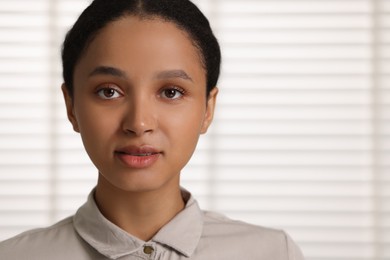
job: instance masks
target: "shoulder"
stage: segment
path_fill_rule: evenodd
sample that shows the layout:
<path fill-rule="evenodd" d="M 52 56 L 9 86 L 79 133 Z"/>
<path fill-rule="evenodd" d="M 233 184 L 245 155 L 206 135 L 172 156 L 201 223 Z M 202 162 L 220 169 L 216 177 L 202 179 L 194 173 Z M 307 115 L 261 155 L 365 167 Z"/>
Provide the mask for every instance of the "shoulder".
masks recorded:
<path fill-rule="evenodd" d="M 204 225 L 205 231 L 209 233 L 209 235 L 220 235 L 237 237 L 237 236 L 244 240 L 257 240 L 261 239 L 262 241 L 279 242 L 285 240 L 285 233 L 281 230 L 250 224 L 242 221 L 236 220 L 231 219 L 219 213 L 207 211 L 204 211 Z"/>
<path fill-rule="evenodd" d="M 245 250 L 244 254 L 248 254 L 247 259 L 250 259 L 250 254 L 264 257 L 264 259 L 275 259 L 298 260 L 304 259 L 299 248 L 286 232 L 282 230 L 259 226 L 251 224 L 241 221 L 233 220 L 219 213 L 205 211 L 203 212 L 204 224 L 204 232 L 203 236 L 209 240 L 208 243 L 214 243 L 214 244 L 226 247 L 239 248 L 241 252 Z"/>
<path fill-rule="evenodd" d="M 1 248 L 6 245 L 8 246 L 12 245 L 16 245 L 21 243 L 26 242 L 31 240 L 31 242 L 36 240 L 36 238 L 45 239 L 50 239 L 50 237 L 55 236 L 59 234 L 63 234 L 63 232 L 67 230 L 72 228 L 73 224 L 72 216 L 62 220 L 51 226 L 43 228 L 31 229 L 33 230 L 26 231 L 16 236 L 6 240 L 0 243 L 0 248 Z"/>
<path fill-rule="evenodd" d="M 5 257 L 5 259 L 46 259 L 41 257 L 46 257 L 60 253 L 63 250 L 69 250 L 69 247 L 79 246 L 80 241 L 73 227 L 73 217 L 68 217 L 49 227 L 30 230 L 22 233 L 16 236 L 6 240 L 0 243 L 0 256 Z"/>

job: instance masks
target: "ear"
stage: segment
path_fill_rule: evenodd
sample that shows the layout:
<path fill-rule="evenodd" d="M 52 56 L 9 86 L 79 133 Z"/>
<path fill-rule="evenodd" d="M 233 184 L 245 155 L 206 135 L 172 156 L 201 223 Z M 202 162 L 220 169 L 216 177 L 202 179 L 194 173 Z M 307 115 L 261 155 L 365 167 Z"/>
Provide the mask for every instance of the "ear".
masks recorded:
<path fill-rule="evenodd" d="M 210 126 L 214 116 L 214 112 L 215 108 L 217 95 L 219 90 L 218 89 L 217 87 L 214 87 L 210 92 L 208 97 L 206 109 L 205 116 L 201 130 L 201 134 L 202 134 L 206 133 L 209 127 Z"/>
<path fill-rule="evenodd" d="M 75 132 L 79 132 L 79 128 L 77 120 L 75 114 L 74 115 L 73 99 L 64 83 L 61 87 L 63 94 L 64 98 L 66 107 L 68 120 L 70 121 L 73 127 L 73 129 Z"/>

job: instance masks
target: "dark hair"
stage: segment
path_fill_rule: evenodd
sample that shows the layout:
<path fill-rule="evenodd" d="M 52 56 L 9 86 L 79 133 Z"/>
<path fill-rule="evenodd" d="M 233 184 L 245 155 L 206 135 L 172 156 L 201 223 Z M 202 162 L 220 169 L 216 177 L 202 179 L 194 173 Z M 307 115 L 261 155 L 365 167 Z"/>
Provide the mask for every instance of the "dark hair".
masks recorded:
<path fill-rule="evenodd" d="M 187 32 L 193 43 L 200 52 L 203 65 L 206 72 L 206 89 L 207 95 L 216 86 L 220 72 L 221 54 L 220 47 L 207 19 L 199 9 L 190 0 L 94 0 L 82 13 L 76 22 L 67 34 L 64 41 L 62 51 L 63 78 L 66 86 L 70 94 L 73 95 L 73 82 L 74 68 L 90 43 L 102 28 L 109 23 L 128 15 L 138 16 L 142 18 L 159 18 L 174 23 L 181 29 Z"/>

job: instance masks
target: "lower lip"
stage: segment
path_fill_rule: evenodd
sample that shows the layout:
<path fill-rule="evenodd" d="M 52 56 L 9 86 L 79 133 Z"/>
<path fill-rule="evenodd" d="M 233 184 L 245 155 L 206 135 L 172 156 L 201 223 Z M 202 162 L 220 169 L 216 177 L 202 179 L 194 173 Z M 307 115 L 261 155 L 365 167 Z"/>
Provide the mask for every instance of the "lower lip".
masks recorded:
<path fill-rule="evenodd" d="M 146 156 L 137 156 L 121 153 L 116 153 L 116 156 L 127 166 L 131 168 L 136 168 L 138 169 L 150 167 L 152 165 L 157 161 L 160 155 L 160 153 L 150 155 Z"/>

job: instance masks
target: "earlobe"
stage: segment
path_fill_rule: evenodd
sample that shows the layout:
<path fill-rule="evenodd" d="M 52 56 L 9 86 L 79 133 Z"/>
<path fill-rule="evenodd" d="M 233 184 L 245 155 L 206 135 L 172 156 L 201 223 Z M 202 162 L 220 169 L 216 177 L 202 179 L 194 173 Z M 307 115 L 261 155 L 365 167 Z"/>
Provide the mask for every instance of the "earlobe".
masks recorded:
<path fill-rule="evenodd" d="M 208 97 L 206 111 L 205 116 L 202 127 L 201 131 L 201 135 L 202 134 L 206 133 L 208 129 L 212 122 L 214 115 L 215 108 L 217 95 L 218 95 L 218 88 L 216 87 L 214 87 L 210 92 Z"/>
<path fill-rule="evenodd" d="M 74 115 L 73 99 L 64 83 L 61 87 L 63 94 L 64 98 L 66 107 L 68 120 L 69 120 L 72 125 L 75 132 L 79 132 L 79 128 L 77 120 L 75 114 Z"/>

